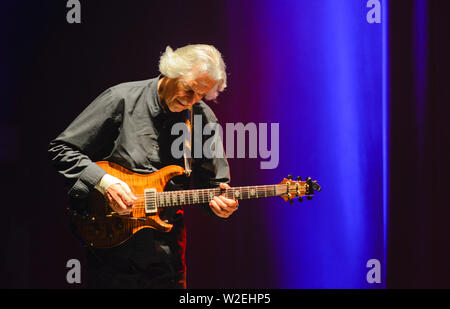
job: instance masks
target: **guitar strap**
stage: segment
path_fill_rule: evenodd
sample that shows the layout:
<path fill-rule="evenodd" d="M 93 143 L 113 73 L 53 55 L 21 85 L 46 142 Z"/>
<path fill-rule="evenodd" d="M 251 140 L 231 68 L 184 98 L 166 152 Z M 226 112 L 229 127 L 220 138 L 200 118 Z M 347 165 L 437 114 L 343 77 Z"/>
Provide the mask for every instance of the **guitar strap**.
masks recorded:
<path fill-rule="evenodd" d="M 185 121 L 187 129 L 187 134 L 185 134 L 184 139 L 184 144 L 183 151 L 185 170 L 185 174 L 188 178 L 189 177 L 192 171 L 191 167 L 192 163 L 192 131 L 193 111 L 193 107 L 191 106 L 187 111 L 187 115 Z"/>

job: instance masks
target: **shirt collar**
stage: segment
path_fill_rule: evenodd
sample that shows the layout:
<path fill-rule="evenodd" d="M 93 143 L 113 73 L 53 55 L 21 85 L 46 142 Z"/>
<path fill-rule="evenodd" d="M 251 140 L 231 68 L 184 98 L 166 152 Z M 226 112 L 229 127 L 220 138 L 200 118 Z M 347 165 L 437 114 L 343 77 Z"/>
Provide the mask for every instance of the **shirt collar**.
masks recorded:
<path fill-rule="evenodd" d="M 165 112 L 160 101 L 160 99 L 158 93 L 158 81 L 162 78 L 162 74 L 157 77 L 152 79 L 150 84 L 149 87 L 149 91 L 148 95 L 149 95 L 147 102 L 152 117 L 157 117 L 161 112 Z"/>

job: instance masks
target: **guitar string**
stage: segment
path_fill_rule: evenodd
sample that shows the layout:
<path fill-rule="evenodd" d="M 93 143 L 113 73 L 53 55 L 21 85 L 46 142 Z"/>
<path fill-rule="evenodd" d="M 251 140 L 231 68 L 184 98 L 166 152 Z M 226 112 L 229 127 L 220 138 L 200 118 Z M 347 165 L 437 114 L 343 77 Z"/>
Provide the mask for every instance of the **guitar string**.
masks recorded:
<path fill-rule="evenodd" d="M 157 208 L 162 208 L 169 207 L 186 205 L 204 203 L 211 201 L 210 196 L 204 197 L 198 197 L 194 200 L 192 202 L 188 199 L 180 200 L 176 194 L 171 194 L 168 196 L 160 198 L 164 201 L 162 203 L 158 203 L 157 198 L 153 197 L 149 198 L 148 203 L 155 203 Z M 133 209 L 141 210 L 146 208 L 146 203 L 145 199 L 140 199 L 134 203 Z M 277 195 L 268 195 L 270 196 L 264 195 L 266 196 L 258 196 L 255 198 L 274 197 Z M 299 191 L 300 195 L 298 196 L 305 196 L 307 192 Z M 239 199 L 251 199 L 252 197 L 242 198 L 236 198 Z M 297 191 L 292 190 L 296 195 Z M 171 192 L 181 192 L 179 191 L 168 191 Z M 157 192 L 160 193 L 168 193 L 166 192 Z M 293 197 L 298 197 L 297 195 Z M 234 196 L 229 196 L 232 197 Z"/>
<path fill-rule="evenodd" d="M 256 190 L 252 188 L 248 189 L 210 189 L 187 190 L 173 191 L 168 191 L 156 192 L 159 197 L 176 196 L 184 195 L 186 197 L 190 197 L 201 198 L 205 197 L 205 195 L 209 198 L 211 194 L 215 194 L 212 196 L 217 196 L 236 197 L 235 193 L 240 191 L 239 195 L 245 195 L 249 196 L 249 194 L 252 196 L 258 195 L 258 198 L 261 193 L 264 193 L 264 195 L 276 193 L 280 187 L 273 186 L 270 188 L 256 188 Z M 142 194 L 135 194 L 135 196 L 139 198 L 143 198 L 154 193 L 154 192 L 150 192 Z M 297 188 L 289 188 L 289 192 L 286 191 L 286 194 L 291 193 L 297 193 Z M 307 190 L 303 188 L 299 188 L 298 191 L 302 192 Z M 215 195 L 220 192 L 222 194 Z"/>
<path fill-rule="evenodd" d="M 178 192 L 186 194 L 193 194 L 197 192 L 202 194 L 207 193 L 213 191 L 218 191 L 228 193 L 226 192 L 237 191 L 243 191 L 243 192 L 255 190 L 259 192 L 269 191 L 273 190 L 273 186 L 277 189 L 286 187 L 286 185 L 281 185 L 276 185 L 257 186 L 251 187 L 239 187 L 223 189 L 219 188 L 199 189 L 188 190 L 168 191 L 164 191 L 160 192 L 158 191 L 155 193 L 163 193 L 167 194 L 169 193 Z M 142 194 L 136 194 L 134 195 L 138 197 L 141 196 L 145 196 L 146 192 Z M 290 191 L 296 191 L 296 189 L 293 185 L 292 188 L 289 188 Z M 148 193 L 152 193 L 155 191 L 151 191 Z"/>

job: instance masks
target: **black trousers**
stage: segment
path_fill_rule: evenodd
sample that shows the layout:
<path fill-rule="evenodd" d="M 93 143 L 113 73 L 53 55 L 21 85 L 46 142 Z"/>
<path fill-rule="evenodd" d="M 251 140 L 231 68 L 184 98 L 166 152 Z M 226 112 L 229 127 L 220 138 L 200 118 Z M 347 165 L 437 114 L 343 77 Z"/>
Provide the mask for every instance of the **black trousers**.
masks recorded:
<path fill-rule="evenodd" d="M 184 252 L 184 248 L 180 248 L 176 233 L 163 233 L 148 229 L 143 229 L 138 232 L 130 239 L 123 244 L 117 247 L 106 249 L 87 248 L 88 288 L 117 289 L 176 289 L 185 288 L 186 278 L 184 261 L 182 259 Z"/>

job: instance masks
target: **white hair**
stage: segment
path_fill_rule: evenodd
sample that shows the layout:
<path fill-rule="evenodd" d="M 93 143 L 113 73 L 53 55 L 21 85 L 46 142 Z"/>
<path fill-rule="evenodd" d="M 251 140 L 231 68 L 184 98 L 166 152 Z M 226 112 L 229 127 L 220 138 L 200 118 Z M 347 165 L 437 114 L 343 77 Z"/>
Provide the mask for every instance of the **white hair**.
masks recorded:
<path fill-rule="evenodd" d="M 160 58 L 159 67 L 161 74 L 169 78 L 177 78 L 182 76 L 184 80 L 189 81 L 193 80 L 201 73 L 205 73 L 216 81 L 216 85 L 208 93 L 205 97 L 206 99 L 211 100 L 215 99 L 218 95 L 218 91 L 222 91 L 226 88 L 227 82 L 225 68 L 225 64 L 219 51 L 214 47 L 210 45 L 198 44 L 193 45 L 189 45 L 179 48 L 174 51 L 169 45 Z"/>

